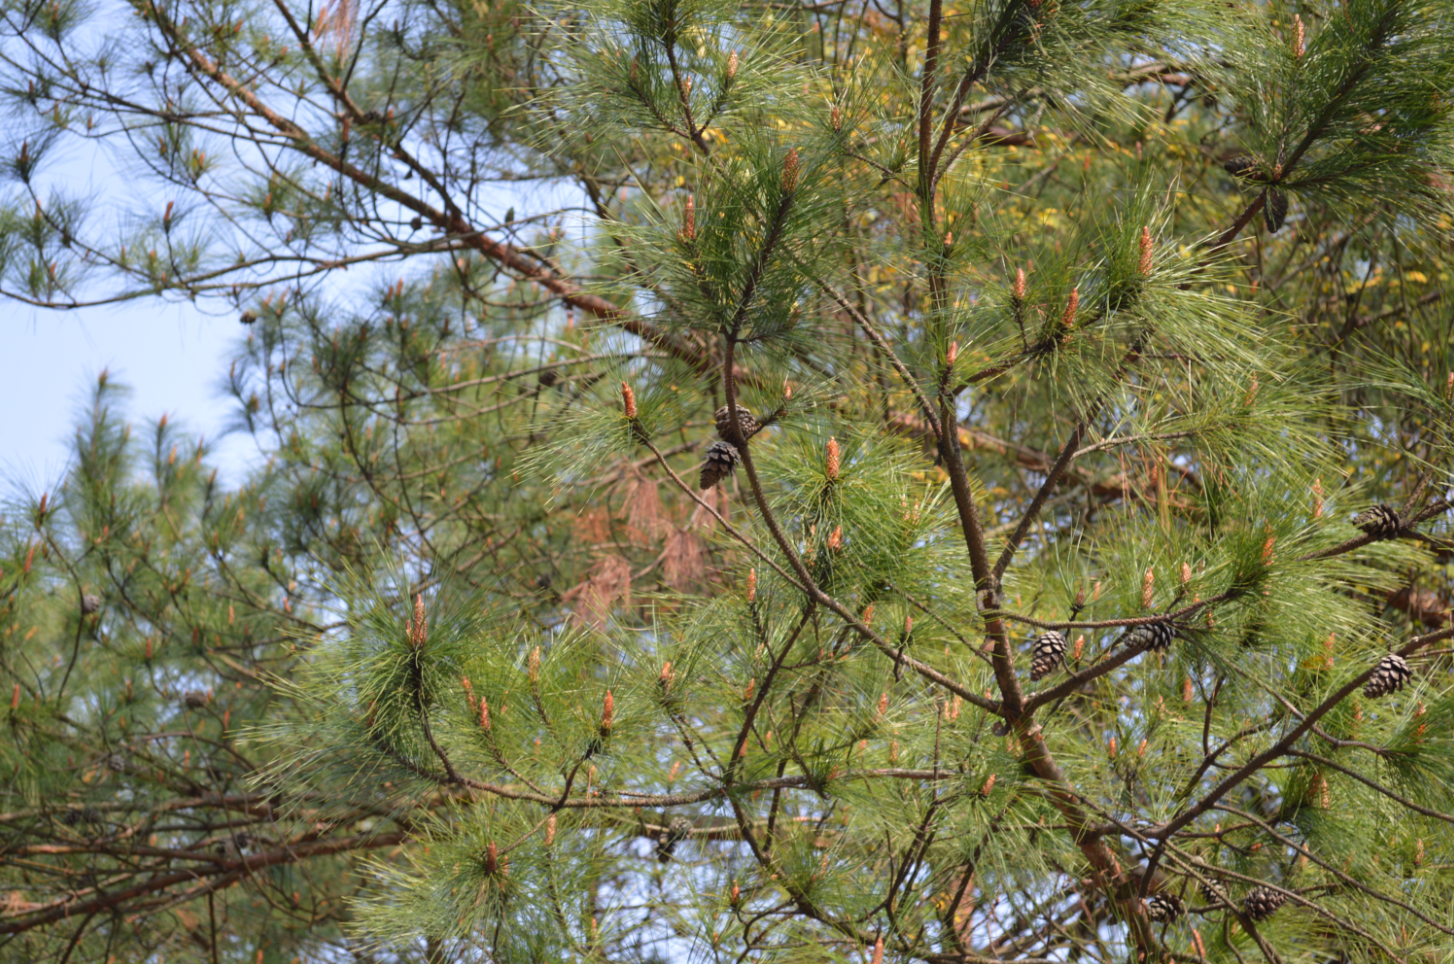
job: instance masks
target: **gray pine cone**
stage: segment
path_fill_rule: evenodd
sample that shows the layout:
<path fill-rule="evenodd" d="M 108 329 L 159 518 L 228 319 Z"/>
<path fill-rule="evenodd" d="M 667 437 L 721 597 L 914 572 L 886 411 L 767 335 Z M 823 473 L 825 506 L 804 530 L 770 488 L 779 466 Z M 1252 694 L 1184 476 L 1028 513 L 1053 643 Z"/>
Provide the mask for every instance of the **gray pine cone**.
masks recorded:
<path fill-rule="evenodd" d="M 1285 894 L 1266 887 L 1259 886 L 1255 888 L 1244 898 L 1243 909 L 1246 916 L 1255 921 L 1262 921 L 1270 917 L 1286 902 L 1287 898 Z"/>
<path fill-rule="evenodd" d="M 656 852 L 659 862 L 664 863 L 669 862 L 676 846 L 679 842 L 688 838 L 693 827 L 693 822 L 689 819 L 681 816 L 672 819 L 668 825 L 661 833 L 658 840 Z"/>
<path fill-rule="evenodd" d="M 1401 521 L 1396 510 L 1385 504 L 1377 504 L 1358 514 L 1353 520 L 1353 525 L 1366 533 L 1374 536 L 1379 539 L 1387 539 L 1396 536 L 1402 527 Z"/>
<path fill-rule="evenodd" d="M 1032 681 L 1037 681 L 1051 674 L 1063 661 L 1067 648 L 1065 637 L 1057 631 L 1051 630 L 1043 634 L 1037 639 L 1032 653 L 1031 676 Z"/>
<path fill-rule="evenodd" d="M 1146 900 L 1146 908 L 1148 916 L 1153 922 L 1168 922 L 1175 921 L 1184 914 L 1184 905 L 1180 898 L 1173 894 L 1163 893 L 1150 896 Z"/>
<path fill-rule="evenodd" d="M 749 439 L 759 431 L 761 426 L 749 409 L 739 403 L 737 407 L 737 418 L 744 442 Z M 715 412 L 715 426 L 720 439 L 731 442 L 727 430 L 729 426 L 729 407 L 724 405 Z"/>
<path fill-rule="evenodd" d="M 1273 186 L 1266 189 L 1266 197 L 1263 210 L 1265 227 L 1269 233 L 1275 233 L 1283 227 L 1289 208 L 1289 201 L 1286 192 Z"/>
<path fill-rule="evenodd" d="M 1366 683 L 1362 693 L 1369 698 L 1377 698 L 1400 690 L 1412 676 L 1411 668 L 1403 657 L 1396 654 L 1389 654 L 1382 658 L 1377 665 L 1373 674 Z"/>
<path fill-rule="evenodd" d="M 1223 163 L 1223 167 L 1229 174 L 1240 179 L 1256 181 L 1265 179 L 1259 168 L 1256 158 L 1246 155 L 1242 155 L 1228 159 Z"/>
<path fill-rule="evenodd" d="M 81 601 L 81 614 L 88 615 L 94 613 L 100 609 L 102 604 L 102 600 L 100 596 L 93 594 L 84 594 Z"/>
<path fill-rule="evenodd" d="M 1132 628 L 1122 639 L 1127 646 L 1145 645 L 1150 651 L 1163 651 L 1168 649 L 1177 635 L 1176 627 L 1172 623 L 1163 621 L 1139 625 Z"/>
<path fill-rule="evenodd" d="M 715 442 L 708 448 L 700 477 L 700 489 L 705 490 L 710 489 L 732 473 L 740 460 L 740 456 L 736 447 L 728 442 L 720 440 Z"/>

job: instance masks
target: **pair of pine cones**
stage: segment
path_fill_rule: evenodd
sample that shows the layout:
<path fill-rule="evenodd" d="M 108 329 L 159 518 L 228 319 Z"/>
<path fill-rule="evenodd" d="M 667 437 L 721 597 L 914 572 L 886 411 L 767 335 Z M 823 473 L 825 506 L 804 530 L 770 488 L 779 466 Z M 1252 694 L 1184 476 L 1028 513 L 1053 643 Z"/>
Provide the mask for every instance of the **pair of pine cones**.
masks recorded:
<path fill-rule="evenodd" d="M 1032 652 L 1031 681 L 1038 681 L 1054 672 L 1063 663 L 1067 650 L 1066 638 L 1059 631 L 1049 630 L 1037 639 Z M 1178 635 L 1177 627 L 1168 620 L 1136 625 L 1127 632 L 1123 642 L 1129 647 L 1144 645 L 1151 651 L 1165 651 Z"/>
<path fill-rule="evenodd" d="M 1271 917 L 1288 899 L 1285 893 L 1263 886 L 1258 886 L 1251 890 L 1243 900 L 1243 913 L 1254 921 L 1262 921 Z M 1145 901 L 1147 916 L 1152 922 L 1173 922 L 1185 914 L 1185 906 L 1180 898 L 1170 892 L 1149 896 Z M 1220 899 L 1207 887 L 1203 886 L 1203 895 L 1214 904 L 1220 903 Z"/>
<path fill-rule="evenodd" d="M 741 458 L 738 447 L 729 440 L 731 420 L 729 406 L 723 406 L 715 412 L 715 422 L 719 439 L 708 448 L 700 477 L 700 489 L 705 490 L 710 489 L 731 474 L 735 469 Z M 748 409 L 740 403 L 736 405 L 738 426 L 744 443 L 759 431 L 762 426 Z"/>

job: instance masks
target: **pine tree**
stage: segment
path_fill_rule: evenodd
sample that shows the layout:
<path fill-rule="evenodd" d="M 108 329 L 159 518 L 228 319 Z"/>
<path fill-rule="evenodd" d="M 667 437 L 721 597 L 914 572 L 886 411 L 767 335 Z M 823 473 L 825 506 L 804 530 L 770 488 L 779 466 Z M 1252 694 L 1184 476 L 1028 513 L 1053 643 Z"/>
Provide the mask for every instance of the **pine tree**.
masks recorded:
<path fill-rule="evenodd" d="M 1454 362 L 1440 286 L 1447 269 L 1454 38 L 1445 9 L 1393 0 L 1235 8 L 1181 0 L 774 7 L 598 0 L 563 9 L 481 4 L 240 14 L 216 3 L 142 4 L 126 27 L 146 44 L 94 53 L 80 5 L 17 7 L 8 20 L 6 92 L 25 118 L 4 232 L 6 290 L 54 306 L 141 293 L 221 299 L 247 326 L 231 381 L 241 419 L 274 460 L 235 492 L 219 493 L 159 425 L 151 481 L 135 482 L 130 443 L 102 400 L 61 500 L 24 499 L 6 522 L 4 668 L 14 685 L 3 764 L 13 772 L 6 865 L 0 928 L 34 955 L 104 960 L 120 941 L 147 954 L 248 958 L 312 945 L 442 961 L 705 955 L 799 960 L 1173 959 L 1317 961 L 1434 954 L 1449 943 L 1449 885 L 1428 857 L 1450 848 L 1453 699 L 1446 684 Z M 83 127 L 93 137 L 155 135 L 136 154 L 179 197 L 119 238 L 46 178 L 52 150 Z M 244 868 L 217 761 L 235 723 L 209 716 L 237 682 L 237 786 L 295 885 Z M 589 224 L 541 211 L 498 216 L 499 186 L 529 176 L 579 189 Z M 115 800 L 132 822 L 120 851 L 93 830 Z M 366 263 L 408 257 L 418 268 L 360 282 Z M 166 677 L 138 698 L 140 671 L 162 658 Z M 223 162 L 229 135 L 257 154 Z M 183 831 L 151 815 L 201 813 Z"/>

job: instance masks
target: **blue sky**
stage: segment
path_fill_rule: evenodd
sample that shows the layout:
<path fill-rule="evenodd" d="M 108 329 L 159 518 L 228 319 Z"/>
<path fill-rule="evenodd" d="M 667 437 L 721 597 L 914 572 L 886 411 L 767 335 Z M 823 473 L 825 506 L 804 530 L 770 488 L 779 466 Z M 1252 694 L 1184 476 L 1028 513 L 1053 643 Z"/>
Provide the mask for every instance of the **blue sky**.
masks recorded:
<path fill-rule="evenodd" d="M 190 304 L 170 304 L 153 300 L 67 312 L 38 310 L 11 302 L 0 305 L 0 411 L 0 494 L 10 494 L 18 485 L 36 491 L 54 487 L 67 465 L 69 437 L 97 374 L 104 369 L 133 390 L 126 417 L 135 425 L 168 413 L 169 419 L 220 443 L 211 460 L 229 482 L 237 482 L 255 448 L 248 437 L 220 438 L 230 413 L 230 403 L 218 388 L 242 329 L 234 316 L 219 317 Z"/>
<path fill-rule="evenodd" d="M 70 311 L 46 311 L 0 298 L 0 400 L 5 417 L 0 419 L 0 500 L 23 488 L 35 493 L 53 488 L 65 471 L 73 428 L 98 373 L 104 369 L 134 391 L 126 415 L 135 426 L 167 414 L 170 422 L 206 437 L 221 480 L 237 485 L 258 452 L 248 436 L 222 437 L 231 414 L 231 403 L 219 388 L 231 362 L 233 345 L 246 331 L 218 299 L 202 305 L 152 298 Z M 160 211 L 171 193 L 144 180 L 126 180 L 126 148 L 113 157 L 103 145 L 66 143 L 56 150 L 39 193 L 49 192 L 51 182 L 69 192 L 97 199 L 97 210 L 110 214 Z M 485 189 L 481 196 L 494 202 L 495 210 L 549 211 L 581 203 L 579 192 L 550 181 L 513 183 Z M 90 298 L 115 288 L 102 283 L 81 293 Z M 340 279 L 339 284 L 360 284 L 365 275 L 357 271 Z M 385 270 L 391 278 L 401 270 L 393 265 Z"/>

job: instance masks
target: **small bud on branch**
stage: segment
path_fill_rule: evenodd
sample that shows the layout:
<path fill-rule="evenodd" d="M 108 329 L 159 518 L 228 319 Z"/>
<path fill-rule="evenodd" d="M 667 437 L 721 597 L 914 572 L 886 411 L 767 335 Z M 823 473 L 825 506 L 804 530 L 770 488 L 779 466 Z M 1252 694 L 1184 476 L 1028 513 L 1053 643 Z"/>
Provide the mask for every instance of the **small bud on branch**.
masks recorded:
<path fill-rule="evenodd" d="M 623 380 L 621 385 L 624 407 L 624 414 L 627 419 L 635 419 L 637 416 L 637 408 L 633 388 Z"/>
<path fill-rule="evenodd" d="M 829 481 L 835 481 L 839 478 L 840 462 L 840 449 L 835 437 L 829 437 L 826 448 L 826 474 Z"/>
<path fill-rule="evenodd" d="M 1070 331 L 1074 328 L 1076 314 L 1078 309 L 1079 300 L 1078 287 L 1072 289 L 1072 291 L 1068 299 L 1067 304 L 1060 323 L 1061 329 L 1066 332 Z"/>
<path fill-rule="evenodd" d="M 409 644 L 416 650 L 423 648 L 427 639 L 425 610 L 421 594 L 417 594 L 413 614 L 406 627 Z"/>
<path fill-rule="evenodd" d="M 784 193 L 791 194 L 797 189 L 800 172 L 799 156 L 796 148 L 791 148 L 786 155 L 783 166 L 782 187 Z"/>

